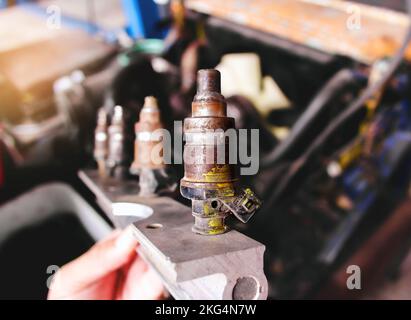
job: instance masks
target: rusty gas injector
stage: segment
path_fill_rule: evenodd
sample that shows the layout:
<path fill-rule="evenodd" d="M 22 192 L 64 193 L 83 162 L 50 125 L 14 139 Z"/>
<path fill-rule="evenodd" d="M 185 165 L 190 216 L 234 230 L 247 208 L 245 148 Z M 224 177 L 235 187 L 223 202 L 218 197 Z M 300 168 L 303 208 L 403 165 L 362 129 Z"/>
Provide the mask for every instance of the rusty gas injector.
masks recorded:
<path fill-rule="evenodd" d="M 106 177 L 106 162 L 108 154 L 108 120 L 107 113 L 104 108 L 100 108 L 98 112 L 97 119 L 97 125 L 95 130 L 94 141 L 94 158 L 97 162 L 99 175 L 103 178 Z"/>
<path fill-rule="evenodd" d="M 130 158 L 127 151 L 127 142 L 128 138 L 125 129 L 125 118 L 123 108 L 120 106 L 115 106 L 111 124 L 108 129 L 109 145 L 108 151 L 107 166 L 109 169 L 111 177 L 112 176 L 123 178 L 127 175 L 128 170 L 128 166 L 130 162 L 129 159 Z"/>
<path fill-rule="evenodd" d="M 140 195 L 145 196 L 151 196 L 161 191 L 171 191 L 175 189 L 176 183 L 169 174 L 166 169 L 166 165 L 163 158 L 163 136 L 161 130 L 163 127 L 160 116 L 160 112 L 156 97 L 146 97 L 144 105 L 140 113 L 139 121 L 135 125 L 135 134 L 134 161 L 131 166 L 130 171 L 133 175 L 139 175 Z"/>
<path fill-rule="evenodd" d="M 261 203 L 250 189 L 243 190 L 238 188 L 238 180 L 236 176 L 236 165 L 229 163 L 229 141 L 226 135 L 227 130 L 234 130 L 235 124 L 234 119 L 227 117 L 225 98 L 221 95 L 220 80 L 220 73 L 216 70 L 199 70 L 198 75 L 197 93 L 192 104 L 192 117 L 184 120 L 184 134 L 186 142 L 184 153 L 184 159 L 185 177 L 181 180 L 180 189 L 182 196 L 192 200 L 192 213 L 195 219 L 193 232 L 205 235 L 216 235 L 228 231 L 225 222 L 226 217 L 232 213 L 242 222 L 246 223 L 261 205 Z M 221 160 L 221 149 L 223 156 Z"/>
<path fill-rule="evenodd" d="M 152 97 L 146 97 L 144 105 L 141 111 L 139 120 L 135 125 L 135 133 L 136 137 L 135 142 L 134 157 L 134 161 L 131 166 L 131 172 L 138 172 L 141 168 L 154 169 L 159 169 L 164 167 L 164 162 L 160 153 L 154 153 L 153 148 L 161 142 L 160 136 L 154 137 L 153 134 L 156 130 L 163 128 L 160 117 L 160 114 L 156 98 Z"/>

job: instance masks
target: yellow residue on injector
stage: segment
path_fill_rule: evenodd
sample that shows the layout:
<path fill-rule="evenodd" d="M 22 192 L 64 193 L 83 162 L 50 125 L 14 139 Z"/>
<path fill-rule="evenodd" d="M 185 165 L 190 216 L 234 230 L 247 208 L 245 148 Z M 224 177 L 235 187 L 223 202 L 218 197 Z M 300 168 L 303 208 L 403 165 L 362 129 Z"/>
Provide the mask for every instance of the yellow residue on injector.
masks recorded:
<path fill-rule="evenodd" d="M 211 168 L 213 169 L 208 172 L 203 174 L 204 177 L 206 182 L 208 182 L 213 183 L 211 182 L 226 181 L 230 176 L 230 166 L 226 164 L 222 165 L 221 165 Z"/>
<path fill-rule="evenodd" d="M 205 203 L 203 209 L 204 214 L 207 215 L 211 215 L 213 214 L 215 210 L 213 210 L 213 208 L 207 203 Z"/>
<path fill-rule="evenodd" d="M 217 219 L 210 219 L 208 223 L 208 225 L 210 228 L 211 229 L 206 232 L 210 235 L 214 235 L 224 233 L 224 232 L 226 229 L 223 224 L 223 222 L 221 219 L 215 218 Z"/>
<path fill-rule="evenodd" d="M 208 222 L 209 227 L 213 228 L 217 228 L 222 227 L 222 220 L 220 219 L 210 219 L 209 224 Z"/>

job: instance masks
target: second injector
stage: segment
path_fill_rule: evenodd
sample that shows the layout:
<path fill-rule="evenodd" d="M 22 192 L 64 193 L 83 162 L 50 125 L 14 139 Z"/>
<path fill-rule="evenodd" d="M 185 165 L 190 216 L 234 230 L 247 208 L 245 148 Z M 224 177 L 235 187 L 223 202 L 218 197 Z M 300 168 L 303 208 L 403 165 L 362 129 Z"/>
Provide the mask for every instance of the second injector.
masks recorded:
<path fill-rule="evenodd" d="M 140 113 L 139 121 L 135 123 L 135 133 L 134 156 L 134 160 L 130 168 L 131 173 L 139 176 L 140 196 L 153 196 L 159 193 L 164 192 L 173 191 L 176 186 L 175 179 L 168 169 L 163 157 L 164 149 L 164 143 L 162 134 L 163 126 L 161 120 L 160 111 L 156 97 L 149 96 L 145 98 L 144 105 Z"/>

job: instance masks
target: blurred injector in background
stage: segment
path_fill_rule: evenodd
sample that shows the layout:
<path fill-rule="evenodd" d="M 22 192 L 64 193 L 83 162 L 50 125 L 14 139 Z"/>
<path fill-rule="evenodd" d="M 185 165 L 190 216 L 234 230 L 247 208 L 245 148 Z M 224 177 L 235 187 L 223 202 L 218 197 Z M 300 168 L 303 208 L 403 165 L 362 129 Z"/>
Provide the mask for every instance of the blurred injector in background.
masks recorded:
<path fill-rule="evenodd" d="M 140 119 L 135 125 L 135 135 L 134 160 L 129 171 L 133 174 L 139 175 L 140 195 L 145 196 L 153 195 L 165 189 L 171 191 L 175 189 L 176 184 L 166 170 L 166 165 L 164 159 L 164 148 L 162 130 L 164 129 L 162 124 L 157 99 L 154 97 L 150 96 L 145 98 L 145 102 L 140 114 Z"/>
<path fill-rule="evenodd" d="M 111 124 L 108 129 L 109 144 L 109 148 L 107 164 L 111 175 L 117 177 L 125 177 L 127 174 L 128 166 L 130 162 L 130 157 L 127 151 L 126 145 L 129 138 L 126 133 L 125 128 L 125 121 L 123 108 L 121 106 L 115 106 L 114 111 Z"/>
<path fill-rule="evenodd" d="M 104 108 L 100 108 L 98 112 L 97 119 L 97 125 L 95 130 L 94 145 L 94 157 L 97 163 L 99 173 L 100 177 L 104 178 L 107 174 L 106 166 L 106 162 L 108 154 L 108 119 L 106 110 Z"/>

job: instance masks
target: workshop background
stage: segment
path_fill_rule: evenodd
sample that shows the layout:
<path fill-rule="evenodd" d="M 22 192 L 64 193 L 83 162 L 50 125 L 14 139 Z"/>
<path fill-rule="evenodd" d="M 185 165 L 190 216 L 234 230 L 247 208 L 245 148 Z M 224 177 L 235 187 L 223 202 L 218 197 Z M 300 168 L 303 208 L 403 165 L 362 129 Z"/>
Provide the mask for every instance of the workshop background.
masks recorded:
<path fill-rule="evenodd" d="M 406 0 L 352 1 L 328 0 L 184 0 L 52 0 L 36 1 L 0 0 L 0 299 L 46 299 L 48 290 L 47 283 L 56 266 L 61 266 L 83 253 L 114 226 L 79 173 L 83 170 L 109 171 L 120 185 L 136 178 L 128 171 L 134 157 L 134 128 L 147 96 L 156 96 L 163 126 L 173 131 L 173 121 L 190 117 L 198 70 L 214 68 L 221 72 L 221 90 L 227 101 L 227 114 L 235 119 L 236 128 L 260 129 L 260 170 L 255 176 L 240 176 L 240 183 L 250 187 L 261 200 L 261 207 L 247 225 L 230 218 L 230 227 L 265 245 L 264 272 L 268 282 L 268 299 L 411 299 L 411 126 L 410 9 Z M 96 146 L 98 130 L 115 121 L 122 116 L 122 154 L 108 165 Z M 191 203 L 170 187 L 184 176 L 184 167 L 178 164 L 161 172 L 160 182 L 171 197 L 186 206 Z M 347 290 L 347 268 L 350 264 L 361 267 L 361 290 Z"/>

